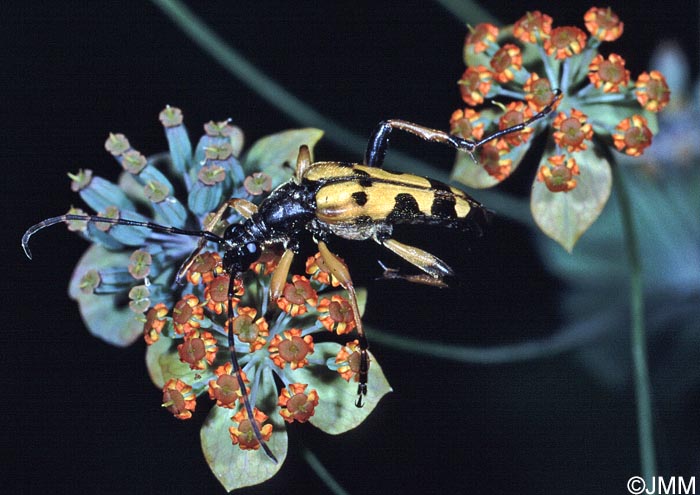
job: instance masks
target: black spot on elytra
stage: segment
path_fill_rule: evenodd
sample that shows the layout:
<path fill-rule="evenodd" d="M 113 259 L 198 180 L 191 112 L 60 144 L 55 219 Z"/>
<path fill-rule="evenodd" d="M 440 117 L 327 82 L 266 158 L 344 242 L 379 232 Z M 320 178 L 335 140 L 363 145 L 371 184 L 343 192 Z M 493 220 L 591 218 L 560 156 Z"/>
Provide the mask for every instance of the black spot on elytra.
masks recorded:
<path fill-rule="evenodd" d="M 366 193 L 363 191 L 359 191 L 352 193 L 352 197 L 358 206 L 364 206 L 367 202 L 368 198 Z"/>
<path fill-rule="evenodd" d="M 421 214 L 417 200 L 410 194 L 406 193 L 399 193 L 394 197 L 395 203 L 391 212 L 387 217 L 388 222 L 397 222 L 410 220 Z"/>
<path fill-rule="evenodd" d="M 431 206 L 431 215 L 442 218 L 452 219 L 457 218 L 456 208 L 455 210 L 456 200 L 454 194 L 441 192 L 443 193 L 436 193 Z"/>

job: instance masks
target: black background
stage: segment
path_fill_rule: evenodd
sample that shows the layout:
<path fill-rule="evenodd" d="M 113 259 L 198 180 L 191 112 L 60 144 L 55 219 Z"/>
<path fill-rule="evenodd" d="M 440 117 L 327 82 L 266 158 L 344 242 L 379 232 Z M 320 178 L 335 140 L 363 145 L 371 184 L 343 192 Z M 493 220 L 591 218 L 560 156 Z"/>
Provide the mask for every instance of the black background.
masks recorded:
<path fill-rule="evenodd" d="M 4 4 L 0 21 L 2 141 L 0 159 L 4 223 L 3 362 L 4 371 L 2 441 L 6 459 L 3 486 L 9 494 L 72 490 L 76 493 L 223 493 L 198 448 L 201 417 L 181 423 L 159 409 L 160 395 L 147 378 L 142 341 L 127 349 L 115 349 L 88 335 L 66 290 L 72 268 L 87 245 L 58 227 L 34 238 L 34 261 L 25 260 L 18 246 L 22 231 L 39 220 L 62 213 L 79 199 L 70 192 L 66 172 L 88 167 L 113 180 L 120 169 L 102 147 L 108 132 L 124 132 L 145 155 L 168 148 L 156 115 L 166 103 L 182 108 L 192 136 L 199 136 L 202 122 L 230 118 L 246 132 L 247 144 L 264 135 L 298 125 L 236 80 L 192 43 L 150 2 L 64 2 Z M 290 457 L 274 480 L 241 493 L 323 493 L 326 489 L 297 453 L 302 444 L 313 451 L 350 493 L 377 493 L 410 488 L 426 493 L 623 493 L 626 479 L 639 473 L 632 391 L 611 393 L 591 379 L 569 356 L 517 365 L 490 367 L 467 366 L 403 353 L 378 345 L 372 346 L 395 390 L 357 430 L 332 438 L 307 424 L 290 427 Z M 443 129 L 460 102 L 456 81 L 463 70 L 461 54 L 465 25 L 434 2 L 220 2 L 189 2 L 214 29 L 256 65 L 304 101 L 364 136 L 382 119 L 396 117 Z M 557 282 L 542 271 L 526 229 L 500 218 L 486 239 L 465 248 L 457 235 L 408 231 L 404 239 L 430 249 L 456 267 L 463 284 L 449 291 L 372 280 L 379 273 L 374 261 L 383 254 L 374 246 L 338 242 L 337 249 L 350 264 L 359 283 L 371 289 L 367 321 L 396 333 L 458 344 L 493 344 L 522 341 L 552 333 L 560 320 L 556 308 Z M 611 47 L 626 58 L 633 76 L 644 70 L 653 47 L 662 39 L 676 38 L 697 61 L 698 10 L 696 2 L 643 2 L 612 2 L 625 24 L 625 35 Z M 582 15 L 590 6 L 558 2 L 490 2 L 487 11 L 509 23 L 536 7 L 554 16 L 555 25 L 582 25 Z M 399 136 L 391 143 L 448 171 L 453 152 Z M 318 159 L 360 161 L 361 156 L 323 141 L 315 153 Z M 531 167 L 504 186 L 516 195 L 528 194 Z M 690 476 L 691 463 L 665 462 L 659 464 L 669 474 Z"/>

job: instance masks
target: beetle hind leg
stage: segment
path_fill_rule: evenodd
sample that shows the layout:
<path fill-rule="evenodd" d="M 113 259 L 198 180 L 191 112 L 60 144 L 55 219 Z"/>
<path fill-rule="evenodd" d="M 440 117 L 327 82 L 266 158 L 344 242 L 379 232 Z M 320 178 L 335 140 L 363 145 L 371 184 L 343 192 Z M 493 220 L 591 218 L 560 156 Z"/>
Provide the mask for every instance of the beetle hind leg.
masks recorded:
<path fill-rule="evenodd" d="M 490 134 L 477 141 L 468 140 L 456 135 L 403 120 L 394 119 L 383 121 L 376 127 L 369 139 L 365 155 L 365 165 L 372 167 L 381 167 L 388 147 L 389 137 L 394 128 L 414 135 L 426 141 L 440 143 L 470 154 L 474 160 L 473 152 L 478 148 L 489 142 L 508 134 L 521 131 L 552 112 L 558 102 L 562 97 L 562 92 L 556 88 L 553 92 L 553 97 L 549 104 L 536 114 L 523 122 Z"/>
<path fill-rule="evenodd" d="M 401 243 L 392 238 L 382 239 L 375 237 L 375 241 L 387 248 L 399 256 L 439 282 L 443 282 L 443 277 L 454 277 L 454 272 L 451 267 L 439 258 L 426 251 L 419 248 Z"/>

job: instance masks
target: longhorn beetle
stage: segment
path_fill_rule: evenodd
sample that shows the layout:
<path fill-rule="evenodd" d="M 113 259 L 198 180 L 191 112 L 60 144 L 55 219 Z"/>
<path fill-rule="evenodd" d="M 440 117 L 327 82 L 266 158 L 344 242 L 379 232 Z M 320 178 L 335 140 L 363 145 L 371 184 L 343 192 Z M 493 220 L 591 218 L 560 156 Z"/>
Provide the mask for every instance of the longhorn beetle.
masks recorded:
<path fill-rule="evenodd" d="M 360 357 L 357 407 L 362 407 L 366 393 L 369 366 L 368 343 L 362 324 L 354 286 L 347 267 L 326 245 L 332 235 L 352 240 L 372 239 L 423 271 L 425 276 L 402 277 L 393 272 L 390 277 L 443 287 L 442 277 L 453 275 L 452 269 L 437 257 L 421 249 L 403 244 L 392 238 L 393 224 L 432 225 L 456 229 L 479 236 L 488 224 L 490 212 L 465 193 L 438 181 L 409 174 L 388 172 L 381 169 L 392 129 L 405 131 L 427 141 L 441 143 L 470 154 L 487 142 L 521 130 L 549 114 L 562 94 L 556 90 L 553 100 L 543 110 L 524 122 L 496 132 L 478 141 L 472 141 L 402 120 L 386 120 L 378 125 L 369 139 L 364 165 L 333 161 L 312 162 L 308 147 L 301 146 L 297 160 L 295 177 L 275 188 L 258 206 L 245 200 L 232 199 L 223 204 L 203 230 L 189 230 L 147 222 L 87 215 L 67 214 L 47 219 L 29 228 L 22 237 L 22 248 L 30 259 L 29 238 L 40 229 L 65 221 L 88 221 L 142 227 L 157 232 L 199 237 L 199 244 L 180 269 L 175 279 L 181 279 L 193 263 L 197 254 L 209 242 L 216 243 L 223 252 L 223 270 L 231 276 L 228 287 L 228 318 L 230 323 L 234 317 L 232 301 L 236 286 L 249 266 L 258 259 L 266 247 L 280 246 L 285 250 L 270 282 L 269 298 L 276 299 L 281 296 L 294 254 L 298 250 L 299 238 L 305 230 L 311 233 L 328 268 L 346 290 L 355 317 L 360 346 Z M 276 458 L 264 441 L 254 417 L 234 348 L 233 324 L 228 324 L 228 341 L 232 366 L 243 395 L 243 403 L 256 438 L 269 458 L 275 462 Z M 210 231 L 230 206 L 245 218 L 244 222 L 230 225 L 221 237 Z"/>

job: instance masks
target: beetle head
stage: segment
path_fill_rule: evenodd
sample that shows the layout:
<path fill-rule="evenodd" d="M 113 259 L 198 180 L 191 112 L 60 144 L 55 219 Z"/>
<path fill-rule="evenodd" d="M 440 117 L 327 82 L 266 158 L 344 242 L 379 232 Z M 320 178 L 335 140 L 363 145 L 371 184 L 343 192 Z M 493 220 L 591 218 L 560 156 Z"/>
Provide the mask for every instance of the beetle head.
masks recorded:
<path fill-rule="evenodd" d="M 223 265 L 225 270 L 232 275 L 236 275 L 247 270 L 249 266 L 259 258 L 261 254 L 261 247 L 259 243 L 242 224 L 231 224 L 224 233 L 225 249 L 226 249 L 223 258 Z"/>

